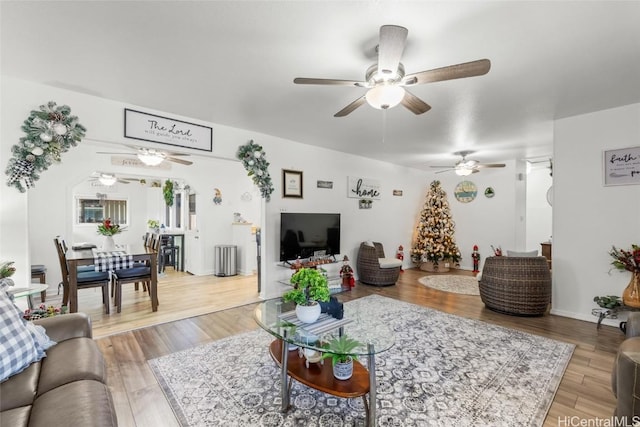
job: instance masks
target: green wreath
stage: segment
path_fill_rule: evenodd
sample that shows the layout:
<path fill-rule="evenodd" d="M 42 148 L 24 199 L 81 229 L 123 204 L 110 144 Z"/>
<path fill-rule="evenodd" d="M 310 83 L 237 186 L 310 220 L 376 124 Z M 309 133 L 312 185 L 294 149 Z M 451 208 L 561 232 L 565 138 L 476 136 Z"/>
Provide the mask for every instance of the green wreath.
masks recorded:
<path fill-rule="evenodd" d="M 27 136 L 21 137 L 19 143 L 14 145 L 11 149 L 13 156 L 9 161 L 5 172 L 8 176 L 7 185 L 12 186 L 23 192 L 34 186 L 34 182 L 40 178 L 40 172 L 48 169 L 52 164 L 61 162 L 61 154 L 67 151 L 81 141 L 85 134 L 87 128 L 78 123 L 78 117 L 70 115 L 70 106 L 56 106 L 56 102 L 50 101 L 45 105 L 41 105 L 38 110 L 32 110 L 29 117 L 25 121 L 21 128 Z"/>
<path fill-rule="evenodd" d="M 237 154 L 237 158 L 240 159 L 243 165 L 254 182 L 260 189 L 262 197 L 268 201 L 270 200 L 270 196 L 274 189 L 268 169 L 269 164 L 266 160 L 266 154 L 263 150 L 262 146 L 255 144 L 252 139 L 246 144 L 239 147 Z"/>

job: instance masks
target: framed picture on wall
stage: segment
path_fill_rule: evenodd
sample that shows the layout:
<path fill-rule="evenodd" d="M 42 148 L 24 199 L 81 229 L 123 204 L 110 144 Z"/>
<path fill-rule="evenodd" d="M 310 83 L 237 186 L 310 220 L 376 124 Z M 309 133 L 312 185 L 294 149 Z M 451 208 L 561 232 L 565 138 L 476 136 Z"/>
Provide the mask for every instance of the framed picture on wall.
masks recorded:
<path fill-rule="evenodd" d="M 298 171 L 282 169 L 282 176 L 283 198 L 303 198 L 303 171 Z"/>
<path fill-rule="evenodd" d="M 631 148 L 608 150 L 604 151 L 603 160 L 604 182 L 604 186 L 621 185 L 640 184 L 640 147 L 633 147 Z"/>

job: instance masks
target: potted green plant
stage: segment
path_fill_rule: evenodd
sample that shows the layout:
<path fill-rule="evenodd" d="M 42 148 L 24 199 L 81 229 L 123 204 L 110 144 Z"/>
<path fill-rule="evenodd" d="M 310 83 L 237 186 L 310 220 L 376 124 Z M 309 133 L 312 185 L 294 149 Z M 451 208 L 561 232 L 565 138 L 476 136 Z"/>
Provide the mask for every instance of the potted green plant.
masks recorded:
<path fill-rule="evenodd" d="M 321 309 L 319 302 L 327 302 L 331 299 L 327 279 L 322 273 L 315 269 L 309 268 L 302 268 L 291 276 L 290 282 L 295 287 L 283 294 L 283 300 L 286 302 L 292 301 L 296 303 L 296 314 L 299 320 L 305 323 L 312 323 L 316 321 L 320 315 Z"/>
<path fill-rule="evenodd" d="M 596 296 L 593 300 L 599 307 L 607 309 L 613 309 L 622 306 L 622 300 L 617 296 L 608 295 L 610 296 Z"/>
<path fill-rule="evenodd" d="M 362 343 L 343 334 L 342 336 L 333 338 L 322 346 L 328 351 L 322 354 L 322 359 L 331 358 L 332 360 L 334 377 L 340 380 L 345 380 L 351 378 L 353 371 L 353 361 L 358 359 L 357 354 L 353 353 L 355 349 L 363 345 Z"/>

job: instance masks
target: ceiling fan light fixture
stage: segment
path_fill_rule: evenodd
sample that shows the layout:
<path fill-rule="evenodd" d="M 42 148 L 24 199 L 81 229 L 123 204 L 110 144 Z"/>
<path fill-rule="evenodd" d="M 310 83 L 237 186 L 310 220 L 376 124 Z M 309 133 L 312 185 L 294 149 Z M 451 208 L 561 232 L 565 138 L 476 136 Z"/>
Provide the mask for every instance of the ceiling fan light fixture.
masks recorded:
<path fill-rule="evenodd" d="M 115 176 L 111 175 L 106 175 L 102 174 L 98 179 L 101 184 L 107 186 L 111 186 L 115 184 L 117 180 Z"/>
<path fill-rule="evenodd" d="M 156 166 L 160 164 L 164 160 L 162 156 L 155 154 L 145 152 L 141 152 L 137 154 L 138 159 L 143 163 L 148 166 Z"/>
<path fill-rule="evenodd" d="M 461 176 L 467 176 L 472 174 L 473 173 L 473 169 L 471 168 L 463 167 L 459 167 L 455 169 L 455 171 L 456 175 Z"/>
<path fill-rule="evenodd" d="M 403 87 L 396 85 L 391 85 L 381 84 L 368 90 L 365 97 L 369 105 L 377 109 L 388 109 L 397 106 L 402 100 L 405 94 L 405 90 Z"/>

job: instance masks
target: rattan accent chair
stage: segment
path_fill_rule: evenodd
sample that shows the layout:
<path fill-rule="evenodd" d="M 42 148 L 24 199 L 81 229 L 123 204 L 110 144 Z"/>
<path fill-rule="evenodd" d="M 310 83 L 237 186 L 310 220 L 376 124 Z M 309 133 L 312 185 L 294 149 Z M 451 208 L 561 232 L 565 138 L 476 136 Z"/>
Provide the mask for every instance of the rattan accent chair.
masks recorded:
<path fill-rule="evenodd" d="M 397 282 L 401 268 L 401 262 L 396 262 L 397 266 L 381 266 L 380 259 L 385 259 L 384 249 L 382 244 L 378 242 L 373 242 L 373 246 L 368 245 L 365 241 L 360 246 L 357 261 L 357 268 L 358 278 L 360 282 L 368 285 L 385 286 L 393 285 Z"/>
<path fill-rule="evenodd" d="M 551 300 L 551 275 L 547 261 L 545 257 L 519 257 L 498 256 L 486 258 L 479 283 L 480 296 L 486 307 L 492 310 L 506 314 L 522 316 L 540 316 L 546 313 Z"/>

